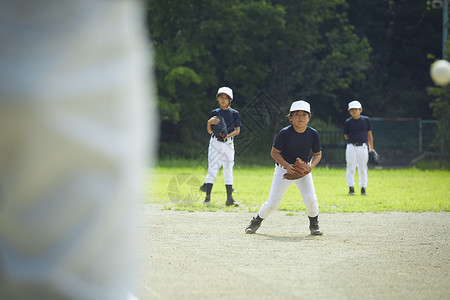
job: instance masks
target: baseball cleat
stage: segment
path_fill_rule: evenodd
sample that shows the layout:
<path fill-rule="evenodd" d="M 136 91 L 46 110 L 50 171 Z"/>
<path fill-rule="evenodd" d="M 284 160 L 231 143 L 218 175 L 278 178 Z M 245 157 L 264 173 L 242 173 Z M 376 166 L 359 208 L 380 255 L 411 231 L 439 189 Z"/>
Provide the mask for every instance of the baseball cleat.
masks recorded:
<path fill-rule="evenodd" d="M 206 183 L 205 183 L 200 187 L 200 191 L 206 192 Z"/>
<path fill-rule="evenodd" d="M 319 228 L 318 222 L 313 222 L 311 226 L 309 228 L 311 232 L 311 235 L 322 235 L 323 233 Z"/>
<path fill-rule="evenodd" d="M 240 205 L 231 197 L 229 198 L 228 198 L 226 202 L 226 206 L 233 206 L 237 207 Z"/>
<path fill-rule="evenodd" d="M 349 187 L 349 195 L 355 195 L 354 187 Z"/>
<path fill-rule="evenodd" d="M 204 202 L 204 204 L 210 204 L 211 203 L 210 198 L 210 196 L 206 196 Z"/>
<path fill-rule="evenodd" d="M 366 188 L 361 188 L 361 195 L 368 195 L 365 189 Z"/>
<path fill-rule="evenodd" d="M 245 231 L 248 234 L 255 234 L 258 229 L 259 228 L 261 224 L 261 220 L 257 220 L 256 217 L 253 217 L 253 218 L 248 226 Z"/>

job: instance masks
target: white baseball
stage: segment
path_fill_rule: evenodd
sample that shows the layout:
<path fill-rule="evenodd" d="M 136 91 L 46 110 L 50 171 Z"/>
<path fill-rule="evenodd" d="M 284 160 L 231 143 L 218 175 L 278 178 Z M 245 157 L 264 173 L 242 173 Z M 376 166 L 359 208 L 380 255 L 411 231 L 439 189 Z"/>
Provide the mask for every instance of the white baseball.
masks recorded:
<path fill-rule="evenodd" d="M 446 60 L 437 60 L 431 65 L 430 70 L 430 75 L 432 79 L 436 85 L 444 86 L 450 83 L 450 63 Z"/>

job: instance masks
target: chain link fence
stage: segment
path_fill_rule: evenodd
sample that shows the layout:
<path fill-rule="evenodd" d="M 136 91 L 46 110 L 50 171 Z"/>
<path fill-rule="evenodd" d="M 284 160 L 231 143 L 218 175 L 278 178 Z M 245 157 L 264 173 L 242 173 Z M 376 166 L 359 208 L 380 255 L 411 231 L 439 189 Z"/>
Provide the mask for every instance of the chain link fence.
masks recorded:
<path fill-rule="evenodd" d="M 380 155 L 382 159 L 382 165 L 387 166 L 407 166 L 412 164 L 417 160 L 427 155 L 436 156 L 443 154 L 442 143 L 442 139 L 439 135 L 438 125 L 436 120 L 423 120 L 419 118 L 381 118 L 373 117 L 371 120 L 373 131 L 375 149 Z M 323 147 L 323 158 L 321 164 L 340 165 L 345 164 L 345 152 L 346 142 L 343 136 L 343 131 L 337 130 L 320 132 L 321 140 Z"/>

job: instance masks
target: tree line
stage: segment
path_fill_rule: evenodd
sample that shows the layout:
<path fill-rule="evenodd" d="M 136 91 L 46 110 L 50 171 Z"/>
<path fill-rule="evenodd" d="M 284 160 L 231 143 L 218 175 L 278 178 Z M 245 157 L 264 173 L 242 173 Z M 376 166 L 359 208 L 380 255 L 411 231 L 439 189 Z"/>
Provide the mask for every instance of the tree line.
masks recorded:
<path fill-rule="evenodd" d="M 268 150 L 275 133 L 287 124 L 285 116 L 292 101 L 304 99 L 311 103 L 314 125 L 320 129 L 340 128 L 348 114 L 346 108 L 348 101 L 359 100 L 363 103 L 365 115 L 381 117 L 417 117 L 427 119 L 433 118 L 433 104 L 437 97 L 429 73 L 429 67 L 433 60 L 441 57 L 442 21 L 442 9 L 432 9 L 428 0 L 310 0 L 306 1 L 292 0 L 269 1 L 241 0 L 207 0 L 166 1 L 146 0 L 148 29 L 153 44 L 159 109 L 161 122 L 160 156 L 195 158 L 207 145 L 209 137 L 205 128 L 209 112 L 218 106 L 214 96 L 220 86 L 230 86 L 234 92 L 232 107 L 240 111 L 243 119 L 242 137 L 238 137 L 245 145 L 241 153 L 250 156 L 267 144 Z"/>

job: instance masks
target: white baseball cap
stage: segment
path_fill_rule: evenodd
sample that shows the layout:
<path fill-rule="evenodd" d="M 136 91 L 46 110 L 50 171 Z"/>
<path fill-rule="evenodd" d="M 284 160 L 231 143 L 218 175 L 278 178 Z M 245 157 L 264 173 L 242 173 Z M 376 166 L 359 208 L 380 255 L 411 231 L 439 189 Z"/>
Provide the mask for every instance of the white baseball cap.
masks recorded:
<path fill-rule="evenodd" d="M 220 89 L 219 87 L 218 93 L 217 91 L 216 98 L 219 94 L 223 93 L 227 95 L 232 99 L 233 99 L 233 92 L 231 88 L 227 87 L 221 87 Z"/>
<path fill-rule="evenodd" d="M 358 101 L 351 101 L 348 105 L 348 110 L 355 108 L 362 108 L 362 106 L 360 102 Z"/>
<path fill-rule="evenodd" d="M 290 112 L 297 111 L 297 110 L 301 110 L 305 111 L 309 113 L 311 113 L 310 108 L 310 104 L 307 102 L 303 100 L 301 100 L 293 102 L 290 108 Z"/>

